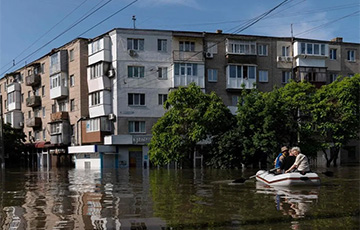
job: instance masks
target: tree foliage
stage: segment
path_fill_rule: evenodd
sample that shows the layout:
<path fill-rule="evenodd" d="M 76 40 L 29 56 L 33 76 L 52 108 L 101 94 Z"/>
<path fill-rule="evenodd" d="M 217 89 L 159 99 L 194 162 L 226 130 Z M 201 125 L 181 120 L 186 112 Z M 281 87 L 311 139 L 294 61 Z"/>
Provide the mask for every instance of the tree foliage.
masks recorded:
<path fill-rule="evenodd" d="M 229 110 L 215 93 L 206 94 L 198 87 L 193 83 L 186 87 L 180 87 L 179 89 L 172 91 L 164 105 L 167 111 L 158 121 L 153 127 L 152 132 L 153 136 L 149 145 L 150 147 L 149 153 L 151 161 L 156 165 L 163 165 L 173 161 L 180 162 L 187 156 L 191 157 L 196 147 L 196 143 L 209 137 L 213 137 L 221 134 L 230 129 L 234 120 L 232 115 Z"/>
<path fill-rule="evenodd" d="M 22 155 L 22 154 L 25 150 L 25 146 L 24 144 L 26 136 L 23 131 L 24 130 L 18 129 L 16 129 L 12 128 L 10 124 L 4 124 L 3 127 L 4 147 L 4 151 L 6 156 L 8 156 L 8 161 L 11 165 L 12 162 L 18 162 Z"/>

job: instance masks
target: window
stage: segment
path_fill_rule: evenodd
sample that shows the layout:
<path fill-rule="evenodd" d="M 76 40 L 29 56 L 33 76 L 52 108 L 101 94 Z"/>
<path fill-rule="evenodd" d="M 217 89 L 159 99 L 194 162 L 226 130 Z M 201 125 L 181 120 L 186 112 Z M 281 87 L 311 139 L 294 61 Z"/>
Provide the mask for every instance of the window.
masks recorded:
<path fill-rule="evenodd" d="M 53 104 L 52 107 L 52 113 L 56 113 L 56 104 Z"/>
<path fill-rule="evenodd" d="M 175 63 L 175 75 L 179 75 L 183 76 L 187 75 L 188 76 L 197 76 L 197 64 L 193 63 L 184 63 L 178 64 L 180 63 Z"/>
<path fill-rule="evenodd" d="M 72 49 L 69 51 L 69 55 L 70 61 L 73 61 L 74 59 L 74 49 Z"/>
<path fill-rule="evenodd" d="M 146 69 L 142 66 L 128 66 L 128 77 L 131 78 L 144 78 L 144 69 Z"/>
<path fill-rule="evenodd" d="M 21 103 L 25 102 L 24 101 L 24 93 L 22 93 L 21 96 Z"/>
<path fill-rule="evenodd" d="M 232 98 L 232 106 L 237 106 L 239 100 L 239 96 L 233 95 Z"/>
<path fill-rule="evenodd" d="M 45 118 L 46 114 L 46 108 L 44 107 L 42 107 L 42 117 Z"/>
<path fill-rule="evenodd" d="M 99 105 L 101 103 L 100 96 L 100 91 L 92 93 L 90 95 L 90 105 L 92 106 Z"/>
<path fill-rule="evenodd" d="M 31 76 L 32 74 L 32 70 L 30 70 L 32 69 L 28 70 L 28 76 Z"/>
<path fill-rule="evenodd" d="M 208 81 L 211 82 L 217 82 L 217 77 L 218 79 L 217 74 L 218 76 L 218 70 L 216 69 L 208 69 Z"/>
<path fill-rule="evenodd" d="M 189 52 L 194 52 L 195 50 L 195 42 L 189 41 L 180 41 L 179 44 L 179 49 L 180 51 Z"/>
<path fill-rule="evenodd" d="M 145 94 L 129 93 L 128 96 L 128 105 L 131 106 L 144 106 L 145 104 Z"/>
<path fill-rule="evenodd" d="M 60 87 L 62 86 L 67 87 L 67 77 L 64 77 L 66 76 L 59 74 L 57 74 L 50 77 L 50 89 Z"/>
<path fill-rule="evenodd" d="M 7 94 L 8 104 L 14 103 L 15 101 L 15 92 L 12 92 Z"/>
<path fill-rule="evenodd" d="M 4 100 L 5 108 L 6 109 L 8 109 L 8 105 L 7 100 Z"/>
<path fill-rule="evenodd" d="M 43 84 L 42 89 L 42 97 L 46 96 L 45 95 L 45 86 Z"/>
<path fill-rule="evenodd" d="M 262 44 L 258 45 L 258 55 L 261 56 L 268 56 L 268 45 L 267 45 Z"/>
<path fill-rule="evenodd" d="M 61 123 L 51 123 L 50 126 L 50 130 L 51 134 L 57 134 L 61 133 L 62 129 L 61 131 L 62 128 Z"/>
<path fill-rule="evenodd" d="M 290 46 L 282 46 L 282 56 L 290 56 Z"/>
<path fill-rule="evenodd" d="M 70 101 L 70 109 L 71 113 L 73 111 L 75 111 L 75 101 L 76 100 L 72 99 Z"/>
<path fill-rule="evenodd" d="M 92 79 L 93 79 L 103 76 L 104 71 L 103 70 L 103 65 L 102 63 L 98 63 L 93 65 L 89 67 L 88 68 L 88 74 L 91 80 Z"/>
<path fill-rule="evenodd" d="M 46 141 L 46 129 L 43 129 L 42 132 L 43 140 Z"/>
<path fill-rule="evenodd" d="M 291 72 L 289 71 L 283 71 L 282 74 L 282 83 L 289 83 L 289 82 L 291 78 Z"/>
<path fill-rule="evenodd" d="M 158 103 L 159 105 L 163 105 L 167 99 L 167 94 L 159 94 L 158 97 Z"/>
<path fill-rule="evenodd" d="M 100 131 L 100 127 L 99 122 L 100 124 L 100 118 L 94 118 L 96 119 L 91 119 L 87 120 L 86 125 L 86 132 L 91 132 Z"/>
<path fill-rule="evenodd" d="M 70 78 L 70 87 L 72 87 L 76 84 L 75 83 L 74 75 L 71 75 Z"/>
<path fill-rule="evenodd" d="M 338 74 L 336 74 L 332 73 L 331 75 L 330 73 L 330 83 L 334 82 L 337 78 L 338 76 Z"/>
<path fill-rule="evenodd" d="M 129 133 L 145 133 L 145 121 L 129 121 L 128 126 L 129 124 Z"/>
<path fill-rule="evenodd" d="M 36 88 L 35 91 L 35 96 L 39 96 L 40 92 L 40 88 Z"/>
<path fill-rule="evenodd" d="M 34 117 L 41 117 L 39 116 L 40 114 L 40 113 L 39 109 L 34 109 Z"/>
<path fill-rule="evenodd" d="M 28 91 L 28 98 L 32 97 L 31 96 L 31 91 Z"/>
<path fill-rule="evenodd" d="M 167 40 L 165 39 L 158 39 L 158 45 L 157 50 L 159 51 L 166 52 L 167 50 Z"/>
<path fill-rule="evenodd" d="M 336 56 L 337 53 L 337 50 L 335 49 L 330 49 L 330 60 L 336 60 L 337 58 L 336 59 L 337 54 Z"/>
<path fill-rule="evenodd" d="M 44 74 L 45 72 L 45 63 L 42 63 L 41 66 L 41 73 Z"/>
<path fill-rule="evenodd" d="M 31 111 L 28 111 L 28 118 L 31 118 Z"/>
<path fill-rule="evenodd" d="M 325 49 L 325 44 L 321 44 L 305 43 L 300 43 L 300 52 L 301 54 L 314 55 L 319 55 L 324 56 L 326 52 Z"/>
<path fill-rule="evenodd" d="M 268 71 L 262 70 L 260 70 L 259 73 L 259 82 L 268 82 Z"/>
<path fill-rule="evenodd" d="M 40 132 L 39 131 L 35 131 L 34 134 L 35 138 L 34 136 L 35 140 L 38 140 L 36 141 L 40 140 Z"/>
<path fill-rule="evenodd" d="M 347 60 L 353 62 L 355 62 L 355 50 L 348 50 L 347 53 Z"/>
<path fill-rule="evenodd" d="M 159 67 L 158 70 L 158 77 L 159 79 L 163 79 L 163 80 L 167 79 L 167 75 L 168 69 L 167 67 Z"/>
<path fill-rule="evenodd" d="M 103 39 L 99 39 L 99 40 L 92 42 L 90 46 L 90 54 L 96 53 L 97 52 L 103 49 Z"/>
<path fill-rule="evenodd" d="M 67 107 L 68 103 L 67 101 L 59 101 L 58 103 L 59 111 L 65 111 L 63 112 L 68 111 Z"/>
<path fill-rule="evenodd" d="M 59 64 L 59 55 L 60 53 L 59 52 L 54 54 L 52 56 L 51 54 L 50 62 L 50 66 L 54 66 Z"/>
<path fill-rule="evenodd" d="M 249 79 L 256 79 L 256 67 L 254 66 L 249 66 L 243 65 L 245 66 L 235 65 L 230 65 L 230 70 L 229 77 L 232 78 L 242 78 L 246 80 Z"/>
<path fill-rule="evenodd" d="M 127 41 L 127 49 L 130 50 L 135 50 L 140 51 L 138 50 L 143 51 L 144 49 L 144 39 L 138 39 L 128 38 Z"/>
<path fill-rule="evenodd" d="M 228 43 L 227 48 L 227 52 L 230 53 L 239 54 L 256 55 L 256 42 L 250 41 L 233 40 L 229 40 Z"/>

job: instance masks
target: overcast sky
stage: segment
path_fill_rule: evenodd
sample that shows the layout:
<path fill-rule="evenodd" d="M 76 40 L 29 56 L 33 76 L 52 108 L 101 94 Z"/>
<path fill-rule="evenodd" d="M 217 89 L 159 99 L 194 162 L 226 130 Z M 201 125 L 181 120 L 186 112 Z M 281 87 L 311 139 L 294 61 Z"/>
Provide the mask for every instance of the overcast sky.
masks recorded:
<path fill-rule="evenodd" d="M 235 33 L 247 23 L 285 1 L 283 0 L 148 0 L 0 0 L 0 77 L 3 77 L 5 71 L 10 72 L 17 69 L 47 53 L 53 48 L 60 46 L 79 36 L 89 38 L 97 36 L 115 28 L 133 28 L 132 16 L 136 15 L 136 27 L 140 29 L 156 29 L 215 32 L 218 28 L 227 33 Z M 343 37 L 345 42 L 360 42 L 360 0 L 289 0 L 258 22 L 240 33 L 281 37 L 291 37 L 291 24 L 293 24 L 293 33 L 295 37 L 329 40 L 336 37 Z M 94 28 L 94 26 L 112 15 L 113 16 Z M 16 66 L 11 68 L 15 59 Z M 96 13 L 88 14 L 96 9 Z"/>

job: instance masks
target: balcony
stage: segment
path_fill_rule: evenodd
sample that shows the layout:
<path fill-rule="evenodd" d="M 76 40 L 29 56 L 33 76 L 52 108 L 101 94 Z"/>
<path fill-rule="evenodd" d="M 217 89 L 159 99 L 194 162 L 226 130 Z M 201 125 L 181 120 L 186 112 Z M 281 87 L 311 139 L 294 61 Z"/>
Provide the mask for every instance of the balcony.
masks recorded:
<path fill-rule="evenodd" d="M 229 78 L 228 76 L 227 81 L 227 90 L 234 90 L 251 89 L 256 88 L 254 85 L 255 82 L 256 84 L 256 79 L 252 79 L 234 78 Z"/>
<path fill-rule="evenodd" d="M 204 62 L 203 52 L 201 51 L 196 51 L 188 52 L 176 50 L 174 50 L 173 53 L 173 60 L 176 61 L 196 62 Z"/>
<path fill-rule="evenodd" d="M 7 123 L 11 124 L 11 127 L 17 129 L 22 129 L 24 124 L 23 114 L 22 114 L 21 110 L 16 110 L 6 113 L 5 114 L 5 123 Z"/>
<path fill-rule="evenodd" d="M 29 127 L 36 128 L 41 127 L 42 123 L 42 121 L 40 117 L 33 117 L 26 120 L 26 126 Z"/>
<path fill-rule="evenodd" d="M 40 84 L 41 82 L 41 78 L 39 74 L 34 74 L 27 76 L 25 79 L 26 86 L 36 86 Z"/>
<path fill-rule="evenodd" d="M 51 122 L 60 121 L 69 120 L 69 116 L 68 112 L 62 111 L 60 112 L 53 113 L 49 116 L 51 117 Z"/>
<path fill-rule="evenodd" d="M 41 105 L 41 97 L 39 96 L 32 96 L 26 99 L 26 106 L 29 107 L 36 107 Z"/>
<path fill-rule="evenodd" d="M 51 144 L 63 145 L 67 145 L 70 144 L 71 140 L 70 129 L 70 125 L 69 121 L 64 121 L 60 122 L 55 122 L 50 124 L 50 138 Z"/>

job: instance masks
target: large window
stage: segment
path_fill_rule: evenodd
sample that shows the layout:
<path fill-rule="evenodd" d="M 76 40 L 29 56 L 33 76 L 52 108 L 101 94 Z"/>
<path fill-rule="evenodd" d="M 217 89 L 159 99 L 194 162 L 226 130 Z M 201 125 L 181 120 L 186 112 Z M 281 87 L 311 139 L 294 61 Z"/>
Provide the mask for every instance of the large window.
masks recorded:
<path fill-rule="evenodd" d="M 355 50 L 348 50 L 347 53 L 347 60 L 353 62 L 355 61 Z"/>
<path fill-rule="evenodd" d="M 128 66 L 128 77 L 131 78 L 144 78 L 144 74 L 145 68 L 142 66 Z"/>
<path fill-rule="evenodd" d="M 128 130 L 129 128 L 129 133 L 145 133 L 145 121 L 129 121 L 128 126 L 129 124 Z"/>
<path fill-rule="evenodd" d="M 290 56 L 290 46 L 282 46 L 282 56 Z"/>
<path fill-rule="evenodd" d="M 99 40 L 92 42 L 90 48 L 90 54 L 96 53 L 97 52 L 103 49 L 103 39 L 99 39 Z"/>
<path fill-rule="evenodd" d="M 230 78 L 242 78 L 246 80 L 247 79 L 256 79 L 256 68 L 255 66 L 237 65 L 230 65 Z"/>
<path fill-rule="evenodd" d="M 61 128 L 62 130 L 62 126 L 61 123 L 57 122 L 59 123 L 51 123 L 50 126 L 50 130 L 51 134 L 60 134 L 62 132 Z"/>
<path fill-rule="evenodd" d="M 180 41 L 179 44 L 179 49 L 180 51 L 189 52 L 194 52 L 195 50 L 195 42 L 189 41 Z"/>
<path fill-rule="evenodd" d="M 98 92 L 91 93 L 90 96 L 90 105 L 92 106 L 99 105 L 101 102 L 101 98 L 100 98 L 101 96 L 100 91 L 96 91 Z"/>
<path fill-rule="evenodd" d="M 197 64 L 191 63 L 184 63 L 178 64 L 180 63 L 175 63 L 175 75 L 180 75 L 197 76 Z"/>
<path fill-rule="evenodd" d="M 102 63 L 98 63 L 89 67 L 88 68 L 88 73 L 90 77 L 90 79 L 93 79 L 103 76 L 103 65 Z"/>
<path fill-rule="evenodd" d="M 256 55 L 256 42 L 250 41 L 231 40 L 228 41 L 227 52 L 230 53 L 239 54 L 243 54 Z"/>
<path fill-rule="evenodd" d="M 330 49 L 330 60 L 336 60 L 337 58 L 336 59 L 337 54 L 336 56 L 337 53 L 337 50 L 335 49 Z"/>
<path fill-rule="evenodd" d="M 268 71 L 262 70 L 260 70 L 259 73 L 259 82 L 268 82 Z"/>
<path fill-rule="evenodd" d="M 68 111 L 68 107 L 67 109 L 68 105 L 68 102 L 66 101 L 59 101 L 58 104 L 59 111 Z"/>
<path fill-rule="evenodd" d="M 158 39 L 158 45 L 157 50 L 159 51 L 166 52 L 167 50 L 167 40 L 165 39 Z"/>
<path fill-rule="evenodd" d="M 142 50 L 140 51 L 144 50 L 144 39 L 140 39 L 128 38 L 127 41 L 127 49 L 130 50 L 139 50 L 137 51 Z"/>
<path fill-rule="evenodd" d="M 129 93 L 128 96 L 128 105 L 131 106 L 144 106 L 145 104 L 145 94 L 133 93 Z"/>
<path fill-rule="evenodd" d="M 70 61 L 73 61 L 74 59 L 74 49 L 71 49 L 69 52 L 69 57 Z"/>
<path fill-rule="evenodd" d="M 62 86 L 67 87 L 67 76 L 66 78 L 63 74 L 63 77 L 60 73 L 55 75 L 54 75 L 50 77 L 50 89 Z"/>
<path fill-rule="evenodd" d="M 111 124 L 109 120 L 105 117 L 100 117 L 102 118 L 96 118 L 87 120 L 86 123 L 86 132 L 106 131 L 111 131 Z"/>
<path fill-rule="evenodd" d="M 323 56 L 326 55 L 325 44 L 309 43 L 300 43 L 300 52 L 301 54 L 312 55 L 319 55 Z"/>
<path fill-rule="evenodd" d="M 167 99 L 167 96 L 169 95 L 165 94 L 159 94 L 158 97 L 158 103 L 159 105 L 163 105 Z"/>
<path fill-rule="evenodd" d="M 208 81 L 211 82 L 217 82 L 218 76 L 217 77 L 218 73 L 218 70 L 216 69 L 208 69 Z"/>

